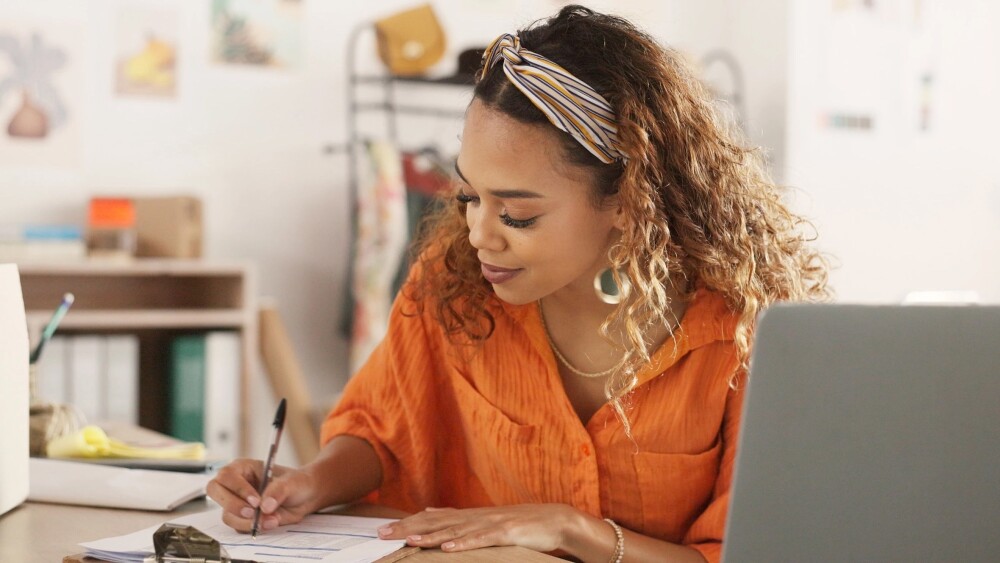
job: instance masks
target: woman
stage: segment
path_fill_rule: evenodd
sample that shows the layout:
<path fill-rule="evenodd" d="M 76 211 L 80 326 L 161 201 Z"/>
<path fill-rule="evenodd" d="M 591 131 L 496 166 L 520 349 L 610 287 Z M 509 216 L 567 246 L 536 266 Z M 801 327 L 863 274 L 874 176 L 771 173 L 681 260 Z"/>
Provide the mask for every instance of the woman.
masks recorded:
<path fill-rule="evenodd" d="M 546 22 L 496 40 L 487 51 L 467 114 L 457 166 L 456 202 L 431 221 L 415 267 L 393 309 L 387 337 L 352 381 L 323 426 L 324 447 L 318 459 L 299 470 L 280 468 L 260 500 L 254 488 L 260 478 L 261 462 L 241 459 L 219 472 L 208 493 L 224 507 L 224 522 L 239 530 L 249 530 L 255 506 L 262 506 L 264 529 L 293 522 L 325 506 L 367 498 L 414 514 L 379 530 L 383 538 L 405 538 L 412 545 L 455 551 L 493 545 L 517 545 L 592 561 L 718 560 L 720 554 L 751 333 L 759 312 L 778 300 L 815 300 L 827 297 L 825 264 L 798 230 L 803 221 L 785 209 L 756 152 L 743 148 L 717 119 L 709 96 L 674 51 L 665 50 L 625 21 L 571 5 Z"/>

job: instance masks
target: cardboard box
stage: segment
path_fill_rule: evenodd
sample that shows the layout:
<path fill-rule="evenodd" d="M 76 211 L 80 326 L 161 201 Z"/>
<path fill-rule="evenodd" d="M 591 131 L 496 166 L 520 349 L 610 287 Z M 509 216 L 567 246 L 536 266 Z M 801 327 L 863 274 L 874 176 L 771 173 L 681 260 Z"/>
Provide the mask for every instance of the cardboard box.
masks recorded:
<path fill-rule="evenodd" d="M 170 197 L 138 197 L 134 199 L 136 216 L 137 244 L 136 256 L 145 257 L 194 258 L 202 257 L 202 240 L 203 234 L 202 205 L 199 198 L 188 196 L 174 196 Z"/>

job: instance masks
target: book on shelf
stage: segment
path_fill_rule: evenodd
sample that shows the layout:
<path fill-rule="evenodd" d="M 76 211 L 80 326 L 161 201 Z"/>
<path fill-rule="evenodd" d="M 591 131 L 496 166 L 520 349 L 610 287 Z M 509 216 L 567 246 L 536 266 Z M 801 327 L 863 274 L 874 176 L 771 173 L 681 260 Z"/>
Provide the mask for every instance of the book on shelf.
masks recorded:
<path fill-rule="evenodd" d="M 75 225 L 35 225 L 15 226 L 0 226 L 0 263 L 8 262 L 13 263 L 74 261 L 85 259 L 87 254 L 82 228 Z"/>
<path fill-rule="evenodd" d="M 106 390 L 103 416 L 99 420 L 112 420 L 138 424 L 139 418 L 138 406 L 139 402 L 138 376 L 139 356 L 138 338 L 133 335 L 112 335 L 105 338 L 106 353 L 105 374 Z"/>
<path fill-rule="evenodd" d="M 69 403 L 73 405 L 87 421 L 94 421 L 100 419 L 105 411 L 105 402 L 107 390 L 105 366 L 105 342 L 103 337 L 95 335 L 80 335 L 72 337 L 71 344 L 71 357 L 69 387 L 67 394 Z"/>
<path fill-rule="evenodd" d="M 178 335 L 171 341 L 166 402 L 167 427 L 162 430 L 183 441 L 204 443 L 213 459 L 232 459 L 238 456 L 240 389 L 242 343 L 238 333 L 231 331 L 210 331 Z M 70 404 L 89 422 L 119 422 L 139 426 L 139 338 L 134 335 L 102 335 L 86 334 L 53 336 L 39 360 L 35 379 L 39 402 Z"/>
<path fill-rule="evenodd" d="M 110 420 L 138 425 L 138 359 L 139 347 L 138 338 L 133 335 L 65 335 L 52 337 L 38 361 L 36 379 L 37 399 L 43 403 L 70 404 L 89 421 L 101 421 Z"/>
<path fill-rule="evenodd" d="M 176 438 L 186 441 L 197 442 L 204 442 L 205 390 L 205 338 L 203 334 L 186 334 L 175 337 L 171 343 L 171 358 L 169 392 L 169 433 Z"/>
<path fill-rule="evenodd" d="M 206 447 L 215 459 L 233 459 L 239 456 L 239 416 L 240 392 L 241 338 L 237 333 L 229 331 L 214 331 L 205 334 L 206 344 L 205 349 L 206 387 L 204 433 Z"/>
<path fill-rule="evenodd" d="M 44 349 L 44 353 L 39 357 L 36 367 L 36 389 L 38 401 L 45 403 L 67 403 L 68 371 L 71 361 L 69 357 L 71 337 L 55 335 L 51 338 Z"/>
<path fill-rule="evenodd" d="M 211 331 L 205 333 L 185 334 L 175 338 L 171 346 L 170 395 L 169 416 L 170 434 L 182 440 L 204 442 L 212 458 L 219 459 L 232 459 L 238 455 L 238 415 L 241 342 L 238 333 L 226 331 Z"/>

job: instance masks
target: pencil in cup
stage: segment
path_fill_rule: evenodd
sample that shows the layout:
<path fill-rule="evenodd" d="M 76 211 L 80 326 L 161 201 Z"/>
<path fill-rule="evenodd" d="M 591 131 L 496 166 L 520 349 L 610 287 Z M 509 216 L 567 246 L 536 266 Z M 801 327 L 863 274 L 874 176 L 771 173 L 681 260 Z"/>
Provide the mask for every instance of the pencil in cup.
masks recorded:
<path fill-rule="evenodd" d="M 74 294 L 66 292 L 64 295 L 60 304 L 54 312 L 44 329 L 37 345 L 30 355 L 29 363 L 34 364 L 37 362 L 45 345 L 51 338 L 53 334 L 75 300 Z"/>
<path fill-rule="evenodd" d="M 53 334 L 75 300 L 75 296 L 68 292 L 63 295 L 61 302 L 44 328 L 38 343 L 33 351 L 29 354 L 29 395 L 31 404 L 35 404 L 39 402 L 39 398 L 37 392 L 37 374 L 38 368 L 37 363 L 46 343 L 50 340 Z"/>

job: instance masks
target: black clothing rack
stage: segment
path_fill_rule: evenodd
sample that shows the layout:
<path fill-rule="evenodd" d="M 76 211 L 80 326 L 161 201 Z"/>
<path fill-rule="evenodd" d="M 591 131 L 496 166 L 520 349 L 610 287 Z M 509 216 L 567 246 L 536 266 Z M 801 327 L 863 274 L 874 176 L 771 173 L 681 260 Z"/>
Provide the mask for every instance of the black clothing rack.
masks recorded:
<path fill-rule="evenodd" d="M 458 74 L 437 78 L 418 76 L 397 76 L 387 72 L 383 74 L 365 73 L 359 71 L 357 63 L 358 45 L 366 33 L 375 34 L 374 23 L 368 22 L 354 27 L 348 37 L 347 55 L 346 108 L 346 139 L 343 144 L 327 146 L 326 153 L 346 153 L 347 159 L 351 242 L 357 235 L 357 214 L 359 186 L 358 159 L 362 144 L 371 137 L 361 134 L 359 122 L 361 115 L 371 113 L 384 113 L 386 120 L 386 139 L 398 146 L 400 137 L 399 115 L 420 116 L 458 120 L 464 117 L 464 108 L 460 110 L 401 103 L 397 101 L 397 86 L 402 85 L 437 87 L 463 87 L 471 89 L 474 83 L 474 74 Z M 342 329 L 348 335 L 353 307 L 353 296 L 350 292 L 354 266 L 352 258 L 348 265 L 348 302 L 342 322 Z M 381 86 L 381 100 L 362 100 L 358 91 L 360 86 Z M 349 252 L 353 256 L 353 243 Z"/>
<path fill-rule="evenodd" d="M 365 113 L 382 112 L 386 117 L 386 138 L 398 145 L 399 139 L 399 115 L 435 117 L 446 119 L 462 119 L 465 111 L 401 103 L 397 102 L 397 88 L 399 84 L 433 86 L 455 86 L 471 88 L 474 83 L 474 75 L 458 74 L 437 78 L 429 78 L 421 76 L 398 76 L 387 73 L 380 75 L 358 72 L 356 59 L 358 43 L 365 33 L 374 33 L 374 24 L 365 23 L 355 27 L 350 33 L 346 52 L 348 77 L 346 87 L 346 128 L 347 138 L 344 146 L 333 148 L 334 152 L 345 152 L 349 154 L 348 179 L 352 196 L 351 209 L 355 208 L 358 177 L 357 162 L 359 144 L 367 138 L 359 133 L 359 116 Z M 359 99 L 358 86 L 381 85 L 383 99 L 375 101 L 363 101 Z"/>

